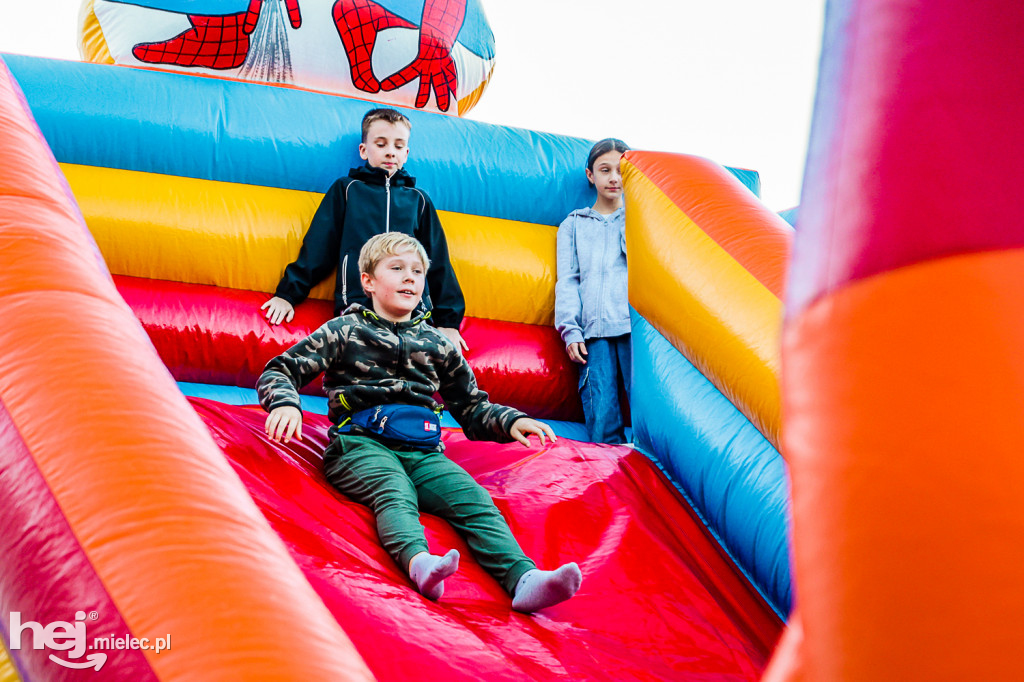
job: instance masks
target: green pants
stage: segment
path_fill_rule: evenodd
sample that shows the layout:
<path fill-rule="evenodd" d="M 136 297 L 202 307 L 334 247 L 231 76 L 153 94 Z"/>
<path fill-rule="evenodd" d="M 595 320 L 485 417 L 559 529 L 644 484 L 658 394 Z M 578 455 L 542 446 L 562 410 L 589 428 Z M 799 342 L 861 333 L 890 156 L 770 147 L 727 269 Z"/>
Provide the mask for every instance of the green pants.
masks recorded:
<path fill-rule="evenodd" d="M 487 492 L 465 470 L 441 453 L 391 449 L 370 438 L 359 436 L 338 436 L 329 445 L 324 454 L 325 473 L 329 482 L 350 498 L 371 508 L 375 515 L 378 533 L 384 547 L 404 571 L 408 571 L 409 561 L 415 554 L 428 550 L 424 529 L 419 519 L 420 511 L 436 515 L 448 521 L 465 540 L 478 562 L 512 595 L 520 577 L 536 565 L 522 551 L 505 520 Z"/>

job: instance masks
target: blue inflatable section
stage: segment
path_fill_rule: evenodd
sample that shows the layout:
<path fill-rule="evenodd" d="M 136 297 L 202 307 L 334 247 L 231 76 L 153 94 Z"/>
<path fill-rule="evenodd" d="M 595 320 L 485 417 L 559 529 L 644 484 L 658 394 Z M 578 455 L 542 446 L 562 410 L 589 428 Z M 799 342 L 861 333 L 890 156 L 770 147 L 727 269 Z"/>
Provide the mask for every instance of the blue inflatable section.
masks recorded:
<path fill-rule="evenodd" d="M 681 489 L 710 529 L 783 618 L 791 609 L 791 587 L 788 534 L 789 502 L 786 466 L 781 456 L 742 413 L 644 318 L 631 309 L 633 368 L 632 409 L 633 435 L 636 447 L 657 461 Z"/>
<path fill-rule="evenodd" d="M 795 227 L 799 211 L 799 207 L 797 206 L 777 212 L 779 213 L 777 214 L 791 226 Z"/>
<path fill-rule="evenodd" d="M 756 196 L 761 198 L 761 182 L 759 172 L 752 170 L 728 167 L 724 167 Z"/>
<path fill-rule="evenodd" d="M 320 192 L 361 162 L 358 155 L 362 115 L 373 106 L 368 102 L 286 88 L 139 69 L 26 57 L 4 56 L 58 161 L 69 163 Z M 593 192 L 582 173 L 592 140 L 487 124 L 426 112 L 405 110 L 412 124 L 411 154 L 406 167 L 441 210 L 557 226 L 572 209 L 593 203 Z M 756 172 L 733 170 L 756 193 L 760 183 Z"/>
<path fill-rule="evenodd" d="M 232 386 L 178 382 L 179 389 L 185 396 L 202 398 L 232 405 L 259 405 L 256 390 Z M 585 424 L 565 421 L 543 420 L 551 426 L 557 437 L 580 441 L 588 441 Z M 303 410 L 315 414 L 326 415 L 328 411 L 327 399 L 323 397 L 300 395 Z M 458 422 L 446 411 L 442 416 L 441 423 L 444 428 L 459 428 Z"/>

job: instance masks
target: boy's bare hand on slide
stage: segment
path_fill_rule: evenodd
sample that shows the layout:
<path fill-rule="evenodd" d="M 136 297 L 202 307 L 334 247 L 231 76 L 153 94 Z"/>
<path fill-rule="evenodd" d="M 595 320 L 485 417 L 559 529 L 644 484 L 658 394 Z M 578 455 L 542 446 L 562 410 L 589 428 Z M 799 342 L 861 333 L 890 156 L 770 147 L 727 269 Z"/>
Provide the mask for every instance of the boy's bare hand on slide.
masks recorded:
<path fill-rule="evenodd" d="M 274 441 L 288 443 L 293 434 L 297 440 L 302 440 L 302 412 L 294 406 L 279 406 L 270 412 L 265 423 L 265 432 Z"/>

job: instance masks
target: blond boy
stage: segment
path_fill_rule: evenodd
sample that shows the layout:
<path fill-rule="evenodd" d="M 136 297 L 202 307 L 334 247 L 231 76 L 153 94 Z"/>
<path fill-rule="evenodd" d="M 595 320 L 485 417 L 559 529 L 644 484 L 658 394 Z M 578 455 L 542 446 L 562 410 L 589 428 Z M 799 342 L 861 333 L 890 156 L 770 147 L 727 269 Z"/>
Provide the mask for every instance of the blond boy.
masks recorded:
<path fill-rule="evenodd" d="M 458 570 L 459 554 L 453 549 L 442 555 L 430 554 L 419 517 L 420 510 L 443 517 L 464 537 L 477 560 L 512 595 L 512 608 L 527 613 L 564 601 L 575 593 L 583 579 L 576 563 L 568 563 L 553 571 L 541 571 L 522 551 L 488 493 L 468 473 L 445 456 L 441 441 L 430 452 L 383 442 L 378 434 L 346 423 L 352 416 L 381 405 L 408 405 L 435 410 L 434 393 L 439 393 L 469 439 L 529 444 L 529 435 L 537 435 L 542 445 L 556 438 L 550 427 L 512 408 L 493 404 L 478 387 L 473 372 L 452 341 L 425 322 L 431 314 L 416 314 L 430 262 L 420 242 L 406 235 L 393 233 L 370 238 L 358 256 L 362 287 L 371 300 L 372 310 L 356 304 L 268 364 L 257 385 L 261 404 L 269 413 L 266 433 L 276 441 L 300 438 L 302 425 L 298 389 L 323 372 L 332 424 L 324 460 L 326 477 L 338 490 L 374 510 L 381 542 L 424 596 L 436 600 L 443 594 L 443 580 Z"/>

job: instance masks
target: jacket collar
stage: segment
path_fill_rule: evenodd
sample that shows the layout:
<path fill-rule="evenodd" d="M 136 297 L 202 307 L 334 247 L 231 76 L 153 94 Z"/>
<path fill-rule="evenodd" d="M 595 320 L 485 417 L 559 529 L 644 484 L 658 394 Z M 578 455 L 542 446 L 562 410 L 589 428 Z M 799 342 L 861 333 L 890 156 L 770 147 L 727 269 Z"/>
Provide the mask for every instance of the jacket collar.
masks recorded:
<path fill-rule="evenodd" d="M 344 315 L 355 314 L 365 321 L 375 326 L 379 326 L 394 332 L 415 327 L 428 320 L 431 316 L 431 310 L 411 318 L 410 320 L 396 323 L 385 319 L 376 314 L 373 310 L 357 303 L 352 303 L 342 314 Z"/>
<path fill-rule="evenodd" d="M 604 215 L 598 212 L 591 207 L 585 207 L 576 210 L 577 215 L 585 217 L 594 218 L 600 220 L 610 220 L 617 217 L 621 214 L 624 214 L 625 209 L 624 205 L 610 214 Z"/>
<path fill-rule="evenodd" d="M 353 178 L 369 184 L 384 186 L 387 175 L 386 171 L 380 168 L 371 166 L 367 162 L 363 166 L 350 169 L 349 176 Z M 390 186 L 415 187 L 415 178 L 412 176 L 403 168 L 398 170 L 390 179 Z"/>

